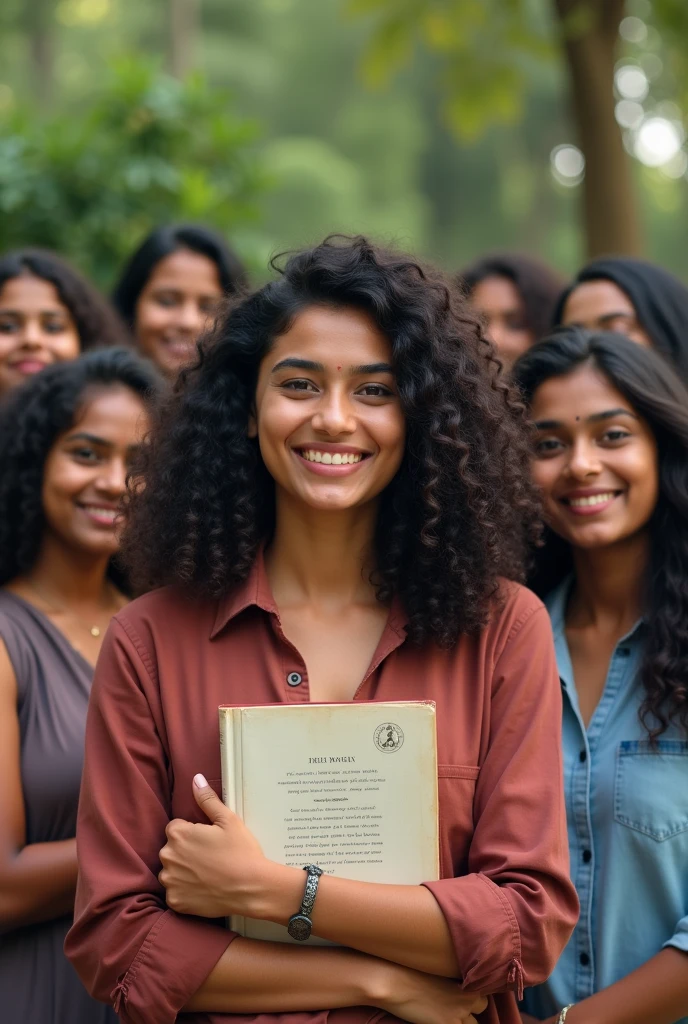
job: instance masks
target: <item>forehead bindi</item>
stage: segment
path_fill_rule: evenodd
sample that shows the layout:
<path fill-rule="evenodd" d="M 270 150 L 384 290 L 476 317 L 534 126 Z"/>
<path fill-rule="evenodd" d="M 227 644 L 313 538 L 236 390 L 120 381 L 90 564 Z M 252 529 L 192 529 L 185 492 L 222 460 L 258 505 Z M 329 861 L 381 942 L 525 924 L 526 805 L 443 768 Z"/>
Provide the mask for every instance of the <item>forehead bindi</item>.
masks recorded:
<path fill-rule="evenodd" d="M 311 307 L 297 316 L 286 333 L 277 337 L 266 359 L 271 368 L 286 358 L 305 360 L 322 365 L 328 372 L 348 373 L 352 367 L 392 362 L 392 350 L 390 342 L 368 315 L 361 311 L 350 309 L 332 309 L 321 307 Z"/>
<path fill-rule="evenodd" d="M 546 422 L 555 421 L 563 423 L 586 425 L 590 417 L 612 409 L 627 409 L 630 413 L 634 411 L 625 397 L 598 371 L 591 367 L 583 367 L 573 373 L 548 379 L 536 391 L 531 404 L 531 419 L 536 422 Z"/>

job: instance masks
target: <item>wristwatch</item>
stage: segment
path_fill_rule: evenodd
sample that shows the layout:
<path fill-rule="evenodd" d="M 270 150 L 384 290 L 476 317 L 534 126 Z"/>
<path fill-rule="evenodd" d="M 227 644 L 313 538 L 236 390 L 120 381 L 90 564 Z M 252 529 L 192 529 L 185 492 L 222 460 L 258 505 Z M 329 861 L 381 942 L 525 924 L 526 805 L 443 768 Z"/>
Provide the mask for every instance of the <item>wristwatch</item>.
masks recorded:
<path fill-rule="evenodd" d="M 287 927 L 289 935 L 295 940 L 304 941 L 310 937 L 312 928 L 311 916 L 318 888 L 319 878 L 324 872 L 318 867 L 312 864 L 304 866 L 303 870 L 307 872 L 307 877 L 303 899 L 299 911 L 290 918 Z"/>

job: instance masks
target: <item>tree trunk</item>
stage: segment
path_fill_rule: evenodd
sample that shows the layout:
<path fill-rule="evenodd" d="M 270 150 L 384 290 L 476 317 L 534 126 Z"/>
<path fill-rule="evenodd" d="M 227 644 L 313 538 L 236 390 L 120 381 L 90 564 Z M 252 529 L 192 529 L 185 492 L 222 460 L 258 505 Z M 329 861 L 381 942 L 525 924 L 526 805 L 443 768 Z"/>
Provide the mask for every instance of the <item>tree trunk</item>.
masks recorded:
<path fill-rule="evenodd" d="M 199 26 L 200 0 L 169 0 L 169 34 L 168 67 L 171 74 L 176 77 L 181 79 L 193 69 L 195 54 L 195 47 Z"/>
<path fill-rule="evenodd" d="M 614 68 L 619 24 L 624 14 L 624 0 L 553 0 L 561 31 L 563 51 L 567 62 L 571 92 L 571 103 L 580 147 L 587 162 L 583 190 L 583 216 L 587 241 L 587 253 L 590 258 L 605 254 L 639 255 L 642 249 L 638 209 L 632 177 L 631 161 L 623 146 L 622 135 L 614 115 L 615 101 L 613 87 Z"/>
<path fill-rule="evenodd" d="M 30 75 L 34 94 L 41 107 L 47 107 L 52 99 L 54 87 L 54 36 L 55 28 L 53 20 L 54 0 L 24 0 L 23 9 L 23 16 L 28 38 Z"/>

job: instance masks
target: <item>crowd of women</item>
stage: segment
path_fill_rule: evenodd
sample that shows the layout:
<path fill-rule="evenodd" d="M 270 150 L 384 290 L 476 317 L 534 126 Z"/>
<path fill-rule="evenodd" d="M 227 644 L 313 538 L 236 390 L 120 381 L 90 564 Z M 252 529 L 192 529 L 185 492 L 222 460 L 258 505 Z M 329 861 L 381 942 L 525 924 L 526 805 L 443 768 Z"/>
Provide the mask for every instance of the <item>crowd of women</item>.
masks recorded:
<path fill-rule="evenodd" d="M 451 278 L 415 259 L 357 238 L 336 237 L 277 261 L 270 283 L 251 291 L 242 264 L 216 233 L 196 225 L 159 228 L 134 252 L 108 302 L 64 260 L 49 251 L 27 250 L 0 256 L 0 1013 L 3 1024 L 160 1024 L 183 1020 L 352 1024 L 399 1019 L 415 1024 L 688 1024 L 688 289 L 662 268 L 630 258 L 596 259 L 568 282 L 526 255 L 489 255 Z M 245 825 L 219 801 L 218 704 L 431 700 L 437 703 L 441 878 L 410 887 L 322 876 L 311 916 L 313 931 L 331 945 L 267 944 L 235 935 L 222 923 L 231 913 L 286 924 L 304 899 L 305 873 L 268 860 Z"/>

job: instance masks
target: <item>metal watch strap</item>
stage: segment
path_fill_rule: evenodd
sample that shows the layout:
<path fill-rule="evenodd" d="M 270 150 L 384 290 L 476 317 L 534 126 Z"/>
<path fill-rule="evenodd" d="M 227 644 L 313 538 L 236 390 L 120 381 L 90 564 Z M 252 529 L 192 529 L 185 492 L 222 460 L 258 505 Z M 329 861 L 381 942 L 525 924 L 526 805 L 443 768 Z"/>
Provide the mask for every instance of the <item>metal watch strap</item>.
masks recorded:
<path fill-rule="evenodd" d="M 310 918 L 311 916 L 317 893 L 320 875 L 324 874 L 321 869 L 314 865 L 306 865 L 303 870 L 307 872 L 307 877 L 303 899 L 299 913 L 304 916 Z"/>
<path fill-rule="evenodd" d="M 569 1004 L 564 1006 L 560 1012 L 559 1016 L 557 1019 L 557 1024 L 563 1024 L 566 1020 L 569 1011 L 574 1004 Z"/>

